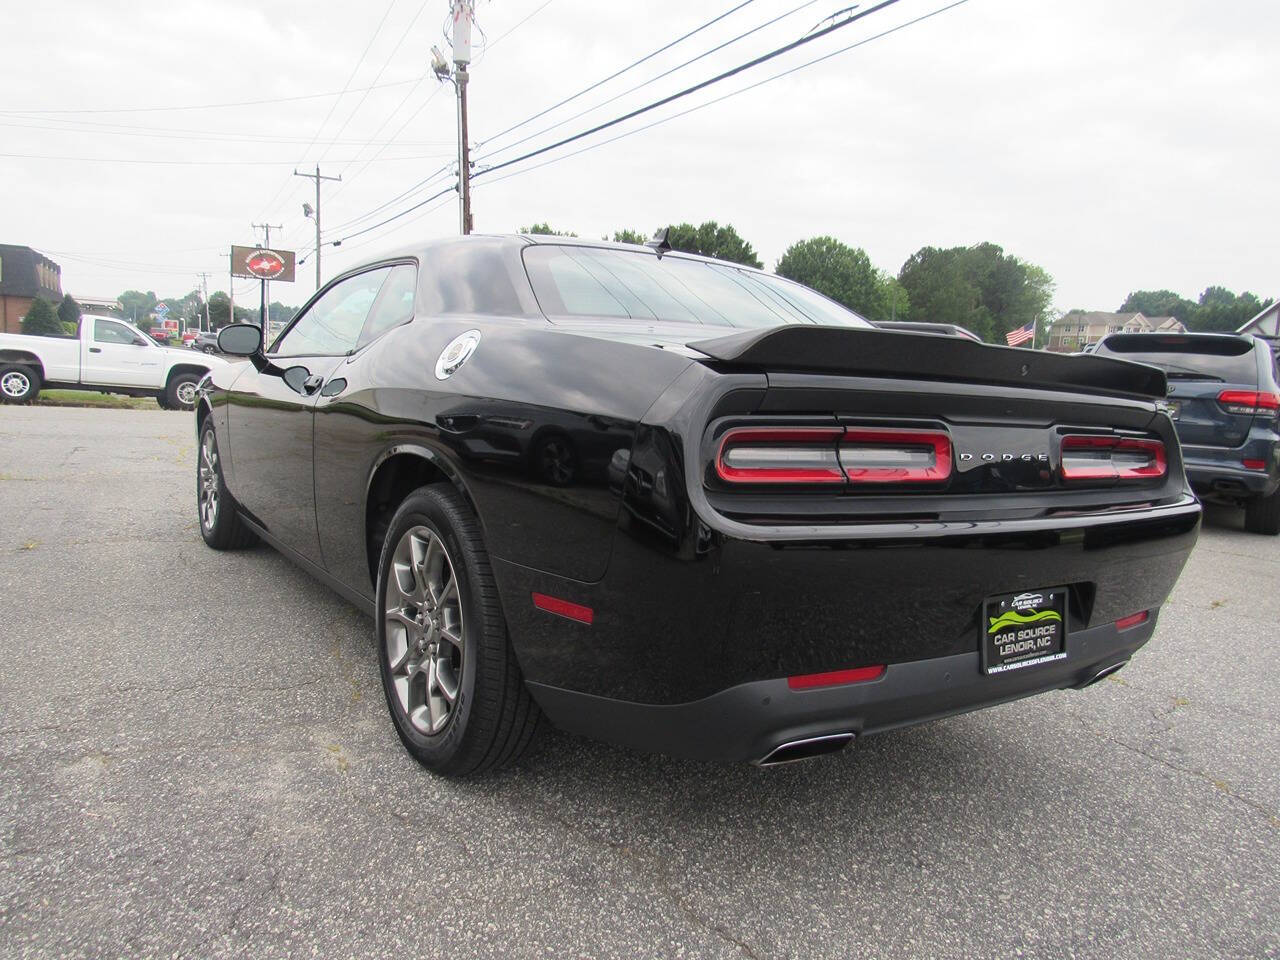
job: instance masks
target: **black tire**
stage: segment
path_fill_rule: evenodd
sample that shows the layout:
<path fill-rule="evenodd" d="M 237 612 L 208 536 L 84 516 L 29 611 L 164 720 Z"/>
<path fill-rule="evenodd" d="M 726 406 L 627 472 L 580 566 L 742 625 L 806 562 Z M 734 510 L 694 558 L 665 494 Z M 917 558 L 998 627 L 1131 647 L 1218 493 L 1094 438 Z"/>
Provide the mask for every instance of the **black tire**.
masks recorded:
<path fill-rule="evenodd" d="M 1268 496 L 1257 498 L 1247 502 L 1245 508 L 1245 530 L 1251 533 L 1274 536 L 1280 534 L 1280 489 Z"/>
<path fill-rule="evenodd" d="M 221 458 L 218 451 L 216 434 L 211 420 L 206 419 L 201 431 L 197 454 L 196 488 L 197 496 L 197 518 L 202 537 L 208 546 L 217 550 L 240 549 L 251 546 L 258 541 L 256 534 L 245 525 L 238 512 L 236 503 L 226 487 L 221 466 Z M 216 493 L 216 504 L 211 523 L 206 511 L 207 477 L 203 469 L 206 465 L 210 468 Z M 212 446 L 212 462 L 206 457 L 206 443 Z"/>
<path fill-rule="evenodd" d="M 169 410 L 170 408 L 168 404 L 166 393 L 162 393 L 154 397 L 159 407 L 164 410 Z"/>
<path fill-rule="evenodd" d="M 32 402 L 38 395 L 42 384 L 40 374 L 32 367 L 20 364 L 0 364 L 0 402 L 19 404 Z"/>
<path fill-rule="evenodd" d="M 389 711 L 402 744 L 420 763 L 437 774 L 460 777 L 499 767 L 518 759 L 533 739 L 541 714 L 525 685 L 509 641 L 497 587 L 477 519 L 457 493 L 445 484 L 422 486 L 407 497 L 392 517 L 382 541 L 378 570 L 376 634 L 380 672 Z M 412 723 L 396 689 L 388 642 L 388 594 L 393 555 L 404 537 L 423 527 L 443 543 L 456 585 L 463 635 L 456 697 L 444 726 L 434 734 L 425 733 Z"/>
<path fill-rule="evenodd" d="M 202 375 L 189 372 L 182 372 L 171 377 L 165 389 L 163 406 L 167 409 L 178 410 L 193 410 L 195 406 L 195 399 L 194 394 L 184 401 L 183 397 L 187 395 L 187 391 L 194 387 L 202 379 Z"/>

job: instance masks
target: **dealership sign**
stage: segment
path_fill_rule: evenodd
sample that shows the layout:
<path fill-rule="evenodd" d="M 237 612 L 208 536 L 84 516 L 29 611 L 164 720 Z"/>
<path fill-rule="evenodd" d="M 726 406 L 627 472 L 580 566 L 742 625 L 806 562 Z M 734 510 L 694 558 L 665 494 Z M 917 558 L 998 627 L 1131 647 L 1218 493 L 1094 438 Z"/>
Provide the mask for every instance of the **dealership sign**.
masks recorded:
<path fill-rule="evenodd" d="M 261 247 L 232 246 L 231 251 L 232 268 L 231 273 L 238 277 L 289 282 L 295 281 L 295 251 L 270 249 Z"/>

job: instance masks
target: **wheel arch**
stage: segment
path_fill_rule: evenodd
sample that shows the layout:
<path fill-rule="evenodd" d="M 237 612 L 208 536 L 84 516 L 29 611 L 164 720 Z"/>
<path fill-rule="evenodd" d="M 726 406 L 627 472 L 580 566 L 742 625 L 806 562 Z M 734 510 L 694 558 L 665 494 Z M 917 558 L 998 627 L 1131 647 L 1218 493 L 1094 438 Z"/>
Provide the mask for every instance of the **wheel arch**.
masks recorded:
<path fill-rule="evenodd" d="M 473 496 L 461 472 L 448 456 L 429 446 L 417 444 L 399 444 L 386 449 L 373 463 L 366 486 L 365 515 L 366 557 L 371 583 L 377 584 L 377 570 L 382 544 L 379 534 L 382 524 L 389 521 L 395 511 L 410 493 L 426 484 L 447 482 L 459 493 L 472 511 L 484 532 L 484 522 Z"/>
<path fill-rule="evenodd" d="M 2 349 L 0 353 L 0 364 L 17 364 L 32 367 L 39 376 L 42 382 L 46 379 L 42 362 L 38 355 L 28 351 L 11 349 Z"/>
<path fill-rule="evenodd" d="M 202 377 L 210 373 L 210 367 L 195 363 L 180 362 L 173 365 L 167 373 L 165 381 L 166 389 L 177 375 L 184 373 L 190 373 Z"/>

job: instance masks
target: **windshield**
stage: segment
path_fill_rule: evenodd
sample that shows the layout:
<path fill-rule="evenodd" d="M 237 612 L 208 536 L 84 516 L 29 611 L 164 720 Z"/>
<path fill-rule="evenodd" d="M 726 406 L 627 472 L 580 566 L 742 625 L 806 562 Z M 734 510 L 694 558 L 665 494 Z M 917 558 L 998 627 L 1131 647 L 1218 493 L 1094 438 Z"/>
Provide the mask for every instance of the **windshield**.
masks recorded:
<path fill-rule="evenodd" d="M 870 328 L 870 324 L 856 314 L 799 284 L 725 263 L 693 260 L 671 255 L 660 258 L 647 252 L 600 248 L 536 244 L 525 249 L 524 260 L 538 303 L 549 319 L 582 317 L 691 323 L 728 328 L 753 328 L 802 323 Z"/>

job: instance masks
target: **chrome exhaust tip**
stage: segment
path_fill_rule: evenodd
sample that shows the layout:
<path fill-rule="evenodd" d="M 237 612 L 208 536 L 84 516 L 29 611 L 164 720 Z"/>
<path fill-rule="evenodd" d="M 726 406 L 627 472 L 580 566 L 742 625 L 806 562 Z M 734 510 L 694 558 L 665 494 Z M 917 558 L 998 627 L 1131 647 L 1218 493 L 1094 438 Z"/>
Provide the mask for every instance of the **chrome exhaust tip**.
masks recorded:
<path fill-rule="evenodd" d="M 1097 683 L 1116 673 L 1130 662 L 1126 659 L 1103 668 L 1085 680 L 1075 685 L 1075 689 L 1084 689 Z"/>
<path fill-rule="evenodd" d="M 855 733 L 847 732 L 784 742 L 755 763 L 759 766 L 765 767 L 777 766 L 806 760 L 843 750 L 855 739 Z"/>

